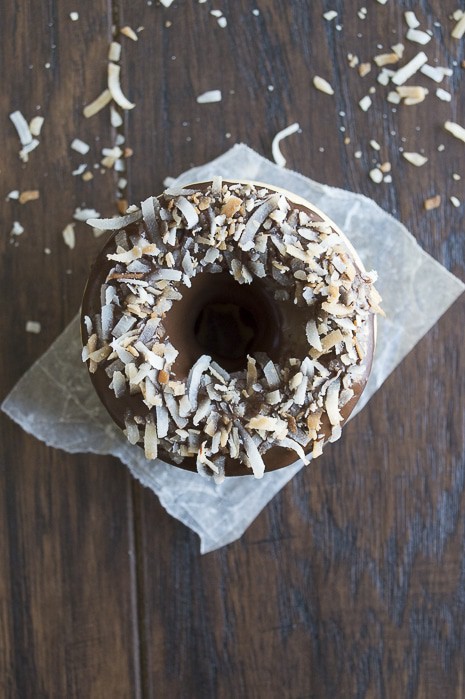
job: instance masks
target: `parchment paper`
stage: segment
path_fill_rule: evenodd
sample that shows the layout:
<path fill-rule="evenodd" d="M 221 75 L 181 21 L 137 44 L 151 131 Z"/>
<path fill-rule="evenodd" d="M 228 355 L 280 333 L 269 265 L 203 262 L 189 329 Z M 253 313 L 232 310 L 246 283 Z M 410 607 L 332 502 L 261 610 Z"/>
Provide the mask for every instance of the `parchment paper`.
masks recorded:
<path fill-rule="evenodd" d="M 239 538 L 268 502 L 304 466 L 300 461 L 282 470 L 266 474 L 259 482 L 251 476 L 227 479 L 218 487 L 210 480 L 157 461 L 147 463 L 141 449 L 131 446 L 110 419 L 98 399 L 89 380 L 86 366 L 80 360 L 79 324 L 77 316 L 63 333 L 23 377 L 4 401 L 2 409 L 25 430 L 49 445 L 71 452 L 89 452 L 97 454 L 113 454 L 128 466 L 133 476 L 156 493 L 167 511 L 199 534 L 202 554 L 214 550 Z M 317 183 L 297 173 L 276 166 L 243 144 L 239 144 L 212 162 L 185 172 L 177 180 L 178 184 L 210 179 L 214 175 L 242 179 L 252 179 L 280 186 L 304 197 L 327 213 L 345 232 L 359 253 L 367 269 L 377 269 L 379 276 L 377 287 L 382 296 L 386 319 L 379 319 L 377 351 L 372 374 L 358 407 L 359 411 L 399 363 L 464 290 L 465 285 L 421 249 L 405 227 L 366 197 Z"/>

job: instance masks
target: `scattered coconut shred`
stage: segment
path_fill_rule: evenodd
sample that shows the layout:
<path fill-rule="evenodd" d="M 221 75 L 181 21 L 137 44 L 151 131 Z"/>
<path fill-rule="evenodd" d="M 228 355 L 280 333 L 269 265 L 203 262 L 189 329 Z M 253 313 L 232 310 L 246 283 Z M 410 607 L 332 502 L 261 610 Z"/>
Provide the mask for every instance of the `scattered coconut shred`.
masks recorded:
<path fill-rule="evenodd" d="M 286 165 L 286 160 L 282 154 L 280 148 L 280 142 L 284 139 L 293 134 L 299 131 L 300 127 L 298 123 L 296 122 L 277 133 L 273 139 L 272 144 L 272 154 L 275 161 L 278 166 L 283 167 Z"/>
<path fill-rule="evenodd" d="M 143 445 L 147 459 L 154 459 L 162 450 L 176 462 L 195 456 L 199 473 L 223 480 L 226 458 L 238 459 L 250 468 L 256 478 L 262 478 L 265 468 L 263 454 L 276 445 L 292 450 L 305 462 L 321 453 L 324 442 L 336 440 L 341 434 L 342 408 L 354 395 L 354 387 L 364 373 L 360 362 L 366 351 L 369 315 L 380 311 L 380 298 L 374 287 L 375 273 L 363 274 L 355 266 L 342 238 L 329 224 L 294 208 L 285 196 L 262 187 L 224 182 L 217 176 L 203 191 L 172 186 L 159 198 L 150 197 L 121 218 L 88 220 L 89 225 L 115 231 L 113 251 L 106 256 L 113 264 L 101 288 L 102 307 L 94 317 L 85 316 L 83 360 L 89 363 L 89 372 L 106 372 L 109 387 L 119 399 L 140 394 L 140 408 L 137 413 L 126 412 L 126 436 L 131 443 Z M 206 355 L 200 356 L 185 378 L 175 375 L 175 361 L 179 351 L 172 345 L 164 327 L 164 317 L 190 286 L 198 273 L 215 274 L 228 271 L 239 284 L 250 284 L 255 277 L 263 279 L 277 304 L 291 304 L 310 309 L 306 326 L 301 328 L 303 358 L 288 356 L 277 365 L 264 351 L 248 357 L 246 369 L 230 373 Z"/>

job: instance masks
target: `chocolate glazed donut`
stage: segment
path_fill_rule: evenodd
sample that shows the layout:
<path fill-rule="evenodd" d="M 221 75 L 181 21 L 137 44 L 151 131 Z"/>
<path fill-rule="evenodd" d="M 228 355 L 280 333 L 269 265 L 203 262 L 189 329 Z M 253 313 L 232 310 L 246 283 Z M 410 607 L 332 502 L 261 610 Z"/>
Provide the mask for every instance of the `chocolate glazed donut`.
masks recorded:
<path fill-rule="evenodd" d="M 292 358 L 301 362 L 310 355 L 324 371 L 339 361 L 337 377 L 344 377 L 344 367 L 332 349 L 322 354 L 309 344 L 309 319 L 315 328 L 326 322 L 330 332 L 334 332 L 326 319 L 329 314 L 321 312 L 321 303 L 301 304 L 280 299 L 276 280 L 269 275 L 250 275 L 242 280 L 238 271 L 225 263 L 222 268 L 212 254 L 213 265 L 206 264 L 203 271 L 186 280 L 178 297 L 172 292 L 174 300 L 169 309 L 161 314 L 163 336 L 178 352 L 169 369 L 169 376 L 177 382 L 189 382 L 193 367 L 206 355 L 228 375 L 235 376 L 248 371 L 248 357 L 268 357 L 276 367 L 281 367 Z M 319 411 L 318 431 L 318 449 L 314 438 L 304 448 L 305 453 L 318 456 L 325 441 L 334 441 L 355 407 L 366 384 L 372 365 L 379 297 L 357 254 L 347 239 L 334 223 L 315 207 L 299 197 L 283 190 L 255 183 L 225 181 L 215 190 L 215 183 L 207 182 L 190 185 L 177 192 L 165 194 L 161 202 L 167 211 L 175 211 L 176 203 L 186 198 L 199 214 L 208 198 L 210 209 L 215 198 L 221 200 L 222 208 L 213 210 L 219 221 L 217 211 L 236 211 L 226 221 L 235 221 L 241 213 L 246 226 L 248 218 L 244 202 L 250 198 L 250 186 L 259 198 L 259 206 L 277 196 L 286 217 L 277 209 L 274 218 L 265 217 L 265 230 L 262 224 L 255 225 L 257 237 L 263 231 L 273 231 L 268 222 L 282 227 L 295 220 L 297 231 L 301 222 L 311 231 L 313 225 L 337 239 L 338 250 L 343 246 L 345 256 L 339 252 L 331 262 L 332 276 L 337 277 L 333 262 L 342 270 L 347 265 L 359 287 L 367 287 L 362 298 L 367 300 L 352 332 L 357 352 L 356 370 L 343 403 L 339 398 L 340 417 L 336 427 L 325 409 Z M 101 356 L 95 342 L 89 347 L 89 337 L 102 334 L 101 328 L 95 333 L 95 319 L 101 316 L 110 277 L 119 271 L 119 260 L 130 254 L 121 247 L 121 228 L 110 237 L 92 267 L 83 298 L 81 322 L 85 358 L 93 357 L 89 364 L 91 380 L 102 402 L 117 425 L 124 430 L 128 431 L 128 416 L 137 416 L 139 425 L 149 419 L 154 409 L 147 406 L 141 391 L 125 390 L 117 396 L 108 364 L 112 358 L 108 336 Z M 279 445 L 282 440 L 277 439 L 261 453 L 266 470 L 274 470 L 293 463 L 298 456 L 295 450 Z M 199 456 L 189 455 L 180 458 L 160 442 L 159 456 L 162 460 L 195 472 L 199 467 Z M 249 458 L 233 458 L 230 453 L 224 453 L 221 465 L 225 475 L 251 475 Z M 127 241 L 146 235 L 148 244 L 153 244 L 145 220 L 130 221 L 124 225 Z M 249 414 L 260 411 L 264 398 L 250 389 L 245 400 Z M 203 230 L 207 222 L 211 232 L 212 220 L 199 215 L 194 236 L 208 235 Z M 178 214 L 174 214 L 174 222 L 194 216 L 183 201 Z M 335 301 L 330 298 L 328 307 L 344 313 L 338 298 L 344 298 L 344 290 Z M 282 259 L 274 247 L 272 265 L 281 273 Z M 194 427 L 202 433 L 202 425 L 192 423 L 192 415 L 179 433 Z M 291 407 L 287 420 L 290 427 L 289 436 L 296 430 Z M 298 265 L 303 266 L 303 252 L 292 247 L 291 254 L 298 255 Z M 349 327 L 352 321 L 347 320 L 342 324 L 343 315 L 339 319 L 346 342 L 348 336 L 344 326 Z M 304 279 L 304 271 L 296 269 L 292 258 L 295 279 Z M 119 282 L 134 283 L 137 273 L 128 280 L 120 276 Z M 151 275 L 157 265 L 151 257 L 149 266 Z M 204 463 L 215 463 L 215 456 L 210 454 Z M 303 251 L 313 245 L 304 240 Z M 169 248 L 156 237 L 156 242 L 165 249 Z M 164 369 L 158 369 L 158 377 L 161 382 Z M 338 346 L 342 355 L 344 345 L 340 339 Z M 243 428 L 239 427 L 240 435 L 247 441 Z M 267 395 L 279 393 L 280 386 Z M 168 234 L 164 225 L 164 241 Z M 147 259 L 143 254 L 138 259 L 143 261 Z M 96 343 L 103 345 L 101 336 Z M 248 243 L 243 248 L 253 249 Z M 285 199 L 288 209 L 281 203 Z M 308 423 L 310 430 L 315 426 Z"/>

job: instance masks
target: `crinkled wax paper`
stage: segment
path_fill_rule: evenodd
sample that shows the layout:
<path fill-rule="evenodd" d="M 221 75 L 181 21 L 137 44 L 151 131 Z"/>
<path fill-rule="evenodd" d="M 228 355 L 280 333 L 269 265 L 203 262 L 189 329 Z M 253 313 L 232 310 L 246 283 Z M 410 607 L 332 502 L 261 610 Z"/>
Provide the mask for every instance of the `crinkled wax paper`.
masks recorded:
<path fill-rule="evenodd" d="M 71 452 L 85 452 L 114 455 L 127 465 L 134 477 L 155 492 L 167 511 L 199 534 L 202 553 L 214 550 L 239 538 L 268 502 L 303 466 L 300 461 L 279 471 L 268 473 L 259 482 L 251 476 L 228 478 L 219 487 L 210 480 L 157 461 L 147 462 L 141 449 L 130 445 L 108 416 L 92 388 L 85 365 L 80 360 L 81 351 L 78 321 L 76 317 L 50 348 L 21 379 L 3 403 L 2 409 L 26 430 L 49 445 Z M 386 317 L 379 320 L 377 350 L 372 375 L 357 409 L 363 406 L 413 347 L 464 290 L 464 284 L 421 249 L 405 227 L 366 197 L 317 183 L 297 173 L 278 167 L 241 143 L 213 161 L 183 173 L 176 182 L 185 183 L 206 180 L 217 174 L 226 178 L 251 179 L 283 187 L 309 200 L 335 220 L 354 245 L 368 270 L 375 269 L 379 272 L 378 289 L 382 296 Z"/>

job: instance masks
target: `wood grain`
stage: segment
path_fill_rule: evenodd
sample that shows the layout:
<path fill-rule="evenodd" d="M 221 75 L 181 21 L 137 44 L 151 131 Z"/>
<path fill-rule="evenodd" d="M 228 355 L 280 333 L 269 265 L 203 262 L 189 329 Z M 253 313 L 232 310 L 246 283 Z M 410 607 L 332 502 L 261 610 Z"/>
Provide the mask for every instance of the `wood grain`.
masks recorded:
<path fill-rule="evenodd" d="M 2 416 L 1 425 L 3 454 L 0 475 L 1 508 L 0 659 L 0 695 L 5 698 L 139 696 L 134 581 L 134 560 L 131 485 L 127 472 L 112 460 L 74 456 L 46 448 Z M 12 189 L 40 189 L 40 199 L 22 206 L 16 202 L 3 203 L 1 214 L 2 298 L 7 299 L 2 312 L 1 352 L 3 368 L 1 382 L 2 398 L 29 365 L 41 354 L 77 312 L 89 265 L 100 245 L 82 223 L 76 225 L 76 250 L 66 248 L 61 233 L 78 205 L 99 206 L 108 213 L 113 213 L 114 177 L 97 173 L 91 185 L 70 174 L 83 158 L 68 147 L 76 136 L 90 144 L 92 158 L 112 139 L 107 116 L 97 114 L 92 123 L 82 118 L 82 107 L 104 88 L 108 42 L 112 31 L 107 2 L 96 1 L 81 13 L 79 22 L 72 22 L 69 15 L 77 6 L 68 0 L 55 3 L 11 3 L 3 8 L 0 50 L 5 79 L 1 111 L 3 154 L 0 179 L 3 199 Z M 39 113 L 46 117 L 38 147 L 24 166 L 18 158 L 19 141 L 7 114 L 19 108 L 28 119 Z M 13 220 L 20 220 L 26 231 L 11 243 L 9 234 Z M 24 332 L 27 319 L 41 322 L 42 330 L 38 336 Z"/>
<path fill-rule="evenodd" d="M 234 545 L 200 558 L 197 537 L 166 514 L 152 493 L 131 482 L 122 467 L 109 459 L 72 456 L 46 449 L 2 417 L 4 464 L 0 477 L 1 519 L 0 553 L 4 574 L 0 579 L 0 686 L 5 696 L 252 698 L 459 698 L 465 695 L 465 615 L 463 545 L 465 533 L 465 347 L 463 341 L 464 299 L 459 300 L 418 345 L 324 456 L 293 479 Z M 114 177 L 97 173 L 89 185 L 68 174 L 82 159 L 67 147 L 75 135 L 92 144 L 92 163 L 103 146 L 114 142 L 105 113 L 85 122 L 80 109 L 104 87 L 106 55 L 112 25 L 142 27 L 138 43 L 123 37 L 123 90 L 138 106 L 125 115 L 124 132 L 134 155 L 128 161 L 128 199 L 135 202 L 161 190 L 163 179 L 217 156 L 235 142 L 243 141 L 270 158 L 273 134 L 296 120 L 303 130 L 281 144 L 288 166 L 316 179 L 367 194 L 406 224 L 429 253 L 465 280 L 464 211 L 449 204 L 451 194 L 464 199 L 464 147 L 441 129 L 447 117 L 465 125 L 463 43 L 449 38 L 454 1 L 367 3 L 367 19 L 359 19 L 355 0 L 328 2 L 224 0 L 220 6 L 229 24 L 222 30 L 210 12 L 214 5 L 178 0 L 168 9 L 154 3 L 98 2 L 80 9 L 80 22 L 69 22 L 70 2 L 40 8 L 29 2 L 7 12 L 14 41 L 1 42 L 3 65 L 14 66 L 20 79 L 9 78 L 2 118 L 6 134 L 1 190 L 41 188 L 41 199 L 21 207 L 8 202 L 1 213 L 4 231 L 19 219 L 27 229 L 15 247 L 2 237 L 3 297 L 15 299 L 4 308 L 2 342 L 4 394 L 76 312 L 88 267 L 101 243 L 77 226 L 77 249 L 69 252 L 59 237 L 75 206 L 85 204 L 111 214 L 115 194 Z M 405 37 L 404 10 L 414 9 L 423 26 L 435 34 L 424 51 L 441 66 L 457 62 L 451 82 L 452 104 L 442 103 L 434 96 L 435 85 L 423 75 L 414 81 L 431 89 L 426 103 L 411 108 L 388 106 L 373 71 L 363 79 L 347 63 L 348 52 L 366 61 Z M 46 118 L 43 141 L 25 168 L 17 158 L 18 144 L 5 113 L 19 107 L 30 117 L 39 103 Z M 367 175 L 375 160 L 392 162 L 392 184 L 375 185 Z M 424 168 L 413 168 L 398 150 L 424 151 L 430 161 Z M 199 106 L 195 97 L 208 89 L 222 89 L 222 102 Z M 318 92 L 311 85 L 315 73 L 332 82 L 334 98 Z M 39 336 L 25 335 L 26 319 L 41 320 L 43 328 Z M 375 85 L 372 108 L 365 114 L 356 103 Z M 439 192 L 442 206 L 427 213 L 423 200 Z M 337 20 L 326 23 L 321 14 L 331 8 L 338 12 Z M 408 59 L 422 48 L 405 41 Z M 378 155 L 368 144 L 373 138 L 382 146 Z"/>

